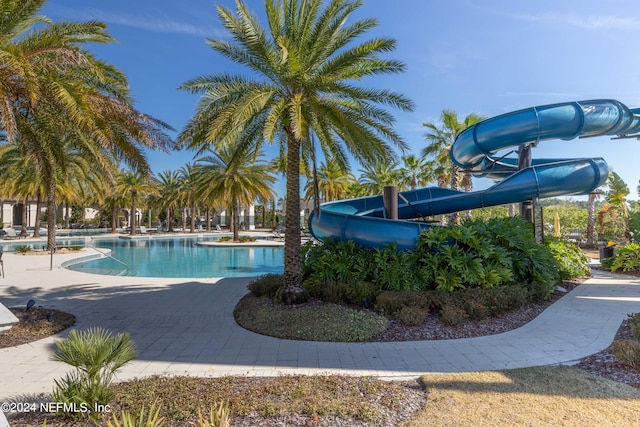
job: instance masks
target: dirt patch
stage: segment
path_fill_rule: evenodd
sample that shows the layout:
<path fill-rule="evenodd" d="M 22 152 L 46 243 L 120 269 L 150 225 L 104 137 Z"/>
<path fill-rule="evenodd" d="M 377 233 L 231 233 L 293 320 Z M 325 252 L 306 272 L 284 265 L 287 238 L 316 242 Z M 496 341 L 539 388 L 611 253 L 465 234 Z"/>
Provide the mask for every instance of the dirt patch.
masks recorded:
<path fill-rule="evenodd" d="M 41 307 L 33 307 L 28 310 L 24 307 L 13 307 L 8 309 L 18 318 L 19 322 L 0 335 L 0 348 L 16 346 L 38 340 L 57 333 L 75 324 L 76 318 L 74 315 L 64 312 L 58 310 Z"/>

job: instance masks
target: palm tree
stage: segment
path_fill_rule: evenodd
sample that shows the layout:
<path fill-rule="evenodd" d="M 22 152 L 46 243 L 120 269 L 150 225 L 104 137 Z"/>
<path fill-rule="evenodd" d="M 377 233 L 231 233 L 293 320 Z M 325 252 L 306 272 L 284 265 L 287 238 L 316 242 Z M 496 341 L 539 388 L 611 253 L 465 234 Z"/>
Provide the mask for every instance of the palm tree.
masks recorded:
<path fill-rule="evenodd" d="M 342 168 L 336 161 L 330 159 L 320 165 L 317 175 L 317 184 L 319 192 L 323 201 L 329 201 L 341 199 L 347 197 L 348 190 L 350 186 L 356 179 L 352 174 Z M 314 196 L 314 180 L 312 179 L 307 182 L 304 189 L 305 191 L 305 200 L 311 200 Z"/>
<path fill-rule="evenodd" d="M 174 231 L 173 224 L 175 209 L 180 206 L 180 201 L 181 181 L 178 172 L 169 170 L 159 173 L 156 182 L 159 198 L 159 206 L 166 211 L 167 231 L 172 232 Z"/>
<path fill-rule="evenodd" d="M 187 163 L 177 171 L 180 177 L 181 186 L 180 190 L 181 198 L 185 206 L 188 206 L 190 211 L 190 231 L 192 234 L 195 230 L 196 201 L 199 199 L 196 193 L 197 187 L 196 180 L 197 182 L 197 171 L 192 164 Z M 183 224 L 186 220 L 186 215 L 183 215 Z"/>
<path fill-rule="evenodd" d="M 401 180 L 413 190 L 417 189 L 418 186 L 423 187 L 429 183 L 434 181 L 433 171 L 430 164 L 423 158 L 419 158 L 412 154 L 411 155 L 403 156 L 401 160 L 403 164 L 399 171 Z"/>
<path fill-rule="evenodd" d="M 208 40 L 209 45 L 217 52 L 252 71 L 254 76 L 222 74 L 199 77 L 183 84 L 182 88 L 203 96 L 199 102 L 196 113 L 179 137 L 183 145 L 202 150 L 212 144 L 219 147 L 235 143 L 241 135 L 256 134 L 259 138 L 245 138 L 249 141 L 276 141 L 286 148 L 286 221 L 283 301 L 292 302 L 303 296 L 300 227 L 298 215 L 300 208 L 300 165 L 301 149 L 312 153 L 311 134 L 315 135 L 322 150 L 331 158 L 345 158 L 345 149 L 359 160 L 372 161 L 377 158 L 393 156 L 389 141 L 404 150 L 406 145 L 392 127 L 393 118 L 383 106 L 410 110 L 414 107 L 408 98 L 387 90 L 373 90 L 363 87 L 361 80 L 366 76 L 396 73 L 405 70 L 402 63 L 380 57 L 395 48 L 395 40 L 379 37 L 361 44 L 356 43 L 358 37 L 378 24 L 374 19 L 358 19 L 351 16 L 363 3 L 357 0 L 334 0 L 325 8 L 322 1 L 266 0 L 267 27 L 263 27 L 243 1 L 236 0 L 236 12 L 217 5 L 218 15 L 233 39 Z"/>
<path fill-rule="evenodd" d="M 602 189 L 598 188 L 588 194 L 588 201 L 587 205 L 588 215 L 587 221 L 586 240 L 587 245 L 592 246 L 596 244 L 596 235 L 595 212 L 595 203 L 597 199 L 604 193 Z"/>
<path fill-rule="evenodd" d="M 472 125 L 483 120 L 483 118 L 475 114 L 470 114 L 466 116 L 463 122 L 459 122 L 457 113 L 451 110 L 443 110 L 441 114 L 440 125 L 428 122 L 422 124 L 428 129 L 425 136 L 429 144 L 422 151 L 423 156 L 429 156 L 433 157 L 436 164 L 441 167 L 442 172 L 438 178 L 439 185 L 446 181 L 450 184 L 450 188 L 457 191 L 459 187 L 460 172 L 459 167 L 452 162 L 450 156 L 450 150 L 457 137 L 463 130 Z M 459 212 L 455 212 L 450 215 L 450 219 L 453 224 L 459 225 L 460 221 Z M 465 178 L 466 191 L 472 190 L 472 183 L 470 174 Z M 442 174 L 449 171 L 446 177 Z"/>
<path fill-rule="evenodd" d="M 622 213 L 623 227 L 624 237 L 629 241 L 631 241 L 631 237 L 629 227 L 629 218 L 627 206 L 627 196 L 631 193 L 628 186 L 617 173 L 612 171 L 609 174 L 607 182 L 608 191 L 606 192 L 605 199 L 609 204 L 613 206 Z"/>
<path fill-rule="evenodd" d="M 264 203 L 275 196 L 273 186 L 276 180 L 268 163 L 261 160 L 261 154 L 250 144 L 239 144 L 219 149 L 197 159 L 196 164 L 197 173 L 196 184 L 201 189 L 200 196 L 206 199 L 217 199 L 226 201 L 231 214 L 231 221 L 234 241 L 239 241 L 239 210 L 241 206 L 248 206 L 252 204 L 258 199 Z"/>
<path fill-rule="evenodd" d="M 364 191 L 365 195 L 378 195 L 383 194 L 385 186 L 393 186 L 398 187 L 399 191 L 403 191 L 407 189 L 406 183 L 404 184 L 400 174 L 399 166 L 398 162 L 394 160 L 381 159 L 374 162 L 365 164 L 363 168 L 359 170 L 360 174 L 359 181 Z"/>
<path fill-rule="evenodd" d="M 57 175 L 66 173 L 65 149 L 70 146 L 91 160 L 93 169 L 107 171 L 107 166 L 114 153 L 128 165 L 143 171 L 149 170 L 142 148 L 168 148 L 172 143 L 163 130 L 170 129 L 168 125 L 136 111 L 132 106 L 126 77 L 112 66 L 97 59 L 83 46 L 90 42 L 106 43 L 114 40 L 106 33 L 104 24 L 98 22 L 76 23 L 71 22 L 55 23 L 37 15 L 45 0 L 16 0 L 1 2 L 0 43 L 0 54 L 3 58 L 3 66 L 0 72 L 0 117 L 9 142 L 20 144 L 32 158 L 47 185 L 47 201 L 49 216 L 49 229 L 53 230 L 55 226 Z M 49 247 L 55 247 L 55 233 L 49 233 Z"/>
<path fill-rule="evenodd" d="M 120 173 L 118 177 L 117 189 L 120 194 L 129 194 L 131 203 L 130 218 L 130 235 L 133 236 L 136 234 L 136 202 L 138 197 L 151 193 L 157 193 L 157 189 L 148 175 L 145 175 L 138 171 L 127 170 Z"/>

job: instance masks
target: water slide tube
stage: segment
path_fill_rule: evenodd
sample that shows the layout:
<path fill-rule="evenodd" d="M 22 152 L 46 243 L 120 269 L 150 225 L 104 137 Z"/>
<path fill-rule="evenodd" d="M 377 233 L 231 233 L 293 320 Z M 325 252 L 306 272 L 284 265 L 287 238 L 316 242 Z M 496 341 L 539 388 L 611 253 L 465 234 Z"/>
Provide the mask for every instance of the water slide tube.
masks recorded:
<path fill-rule="evenodd" d="M 488 189 L 474 192 L 462 192 L 436 187 L 423 188 L 399 193 L 397 221 L 385 218 L 382 195 L 322 203 L 318 216 L 312 213 L 309 219 L 309 229 L 314 237 L 322 241 L 327 239 L 352 240 L 362 246 L 372 248 L 395 242 L 400 250 L 414 248 L 420 232 L 433 226 L 427 223 L 410 220 L 424 217 L 504 204 L 524 202 L 532 199 L 587 194 L 606 182 L 609 168 L 603 158 L 559 159 L 533 159 L 530 167 L 518 169 L 518 159 L 497 157 L 496 152 L 525 144 L 534 145 L 542 141 L 554 139 L 569 140 L 579 137 L 614 136 L 626 137 L 640 132 L 640 109 L 631 109 L 616 100 L 593 100 L 562 103 L 524 109 L 487 119 L 466 129 L 458 136 L 451 149 L 452 162 L 477 176 L 482 176 L 500 181 Z"/>

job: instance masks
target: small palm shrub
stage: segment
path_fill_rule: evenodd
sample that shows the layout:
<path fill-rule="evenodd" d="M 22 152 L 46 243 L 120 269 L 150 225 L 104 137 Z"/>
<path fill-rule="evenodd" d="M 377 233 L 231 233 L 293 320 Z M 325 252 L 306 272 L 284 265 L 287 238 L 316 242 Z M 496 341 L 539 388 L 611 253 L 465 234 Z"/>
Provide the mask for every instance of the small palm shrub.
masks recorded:
<path fill-rule="evenodd" d="M 32 249 L 30 246 L 26 245 L 22 245 L 15 247 L 15 251 L 23 254 L 31 251 Z"/>
<path fill-rule="evenodd" d="M 94 328 L 84 331 L 71 330 L 65 340 L 54 342 L 58 351 L 54 354 L 53 359 L 77 368 L 60 380 L 55 380 L 55 387 L 52 397 L 55 402 L 66 404 L 67 407 L 88 408 L 93 408 L 97 405 L 108 405 L 114 396 L 110 386 L 115 372 L 136 357 L 135 345 L 130 339 L 129 334 L 118 334 L 114 336 L 107 330 L 100 328 Z M 86 414 L 93 418 L 99 417 L 99 413 L 90 411 L 66 413 L 64 415 L 76 419 L 80 418 Z"/>

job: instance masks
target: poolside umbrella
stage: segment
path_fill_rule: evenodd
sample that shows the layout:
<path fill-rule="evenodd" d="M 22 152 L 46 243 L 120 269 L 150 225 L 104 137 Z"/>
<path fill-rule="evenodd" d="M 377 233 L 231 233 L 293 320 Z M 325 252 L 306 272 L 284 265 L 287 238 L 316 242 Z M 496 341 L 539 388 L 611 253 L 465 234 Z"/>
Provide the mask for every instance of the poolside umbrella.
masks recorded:
<path fill-rule="evenodd" d="M 561 237 L 560 230 L 560 219 L 557 211 L 554 216 L 554 237 L 558 238 Z"/>

